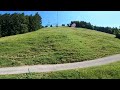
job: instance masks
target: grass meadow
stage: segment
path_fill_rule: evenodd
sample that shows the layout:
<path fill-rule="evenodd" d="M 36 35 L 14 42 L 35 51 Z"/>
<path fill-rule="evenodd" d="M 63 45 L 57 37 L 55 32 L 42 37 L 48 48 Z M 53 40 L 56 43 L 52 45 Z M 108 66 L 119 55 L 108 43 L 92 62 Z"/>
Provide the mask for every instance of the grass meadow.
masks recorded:
<path fill-rule="evenodd" d="M 4 37 L 0 38 L 0 67 L 19 66 L 29 65 L 46 64 L 55 64 L 66 63 L 79 62 L 83 61 L 90 60 L 107 56 L 116 54 L 120 54 L 120 40 L 116 38 L 115 39 L 115 35 L 105 33 L 92 30 L 90 30 L 82 28 L 78 28 L 62 27 L 48 27 L 50 28 L 45 28 L 38 30 L 37 31 L 24 34 L 22 34 L 11 36 Z"/>

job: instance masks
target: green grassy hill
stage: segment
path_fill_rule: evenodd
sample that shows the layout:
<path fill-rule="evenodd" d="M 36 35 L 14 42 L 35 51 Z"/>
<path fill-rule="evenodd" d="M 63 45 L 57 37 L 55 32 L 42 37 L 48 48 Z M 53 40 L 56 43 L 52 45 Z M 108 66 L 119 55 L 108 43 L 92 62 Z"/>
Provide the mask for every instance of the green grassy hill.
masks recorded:
<path fill-rule="evenodd" d="M 53 64 L 62 63 L 77 62 L 82 61 L 89 60 L 106 56 L 120 53 L 120 39 L 115 38 L 115 36 L 110 34 L 105 33 L 92 30 L 85 29 L 81 28 L 75 28 L 63 27 L 55 28 L 57 27 L 53 27 L 51 28 L 44 28 L 37 31 L 24 34 L 17 35 L 0 38 L 0 67 L 13 66 L 27 65 L 46 64 Z"/>

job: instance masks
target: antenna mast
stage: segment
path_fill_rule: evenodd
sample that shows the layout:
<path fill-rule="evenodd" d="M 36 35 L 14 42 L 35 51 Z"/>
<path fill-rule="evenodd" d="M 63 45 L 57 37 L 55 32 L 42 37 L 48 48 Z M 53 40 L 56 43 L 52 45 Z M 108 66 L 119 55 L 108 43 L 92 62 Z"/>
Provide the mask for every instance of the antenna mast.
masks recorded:
<path fill-rule="evenodd" d="M 58 26 L 58 10 L 57 12 L 57 28 Z"/>

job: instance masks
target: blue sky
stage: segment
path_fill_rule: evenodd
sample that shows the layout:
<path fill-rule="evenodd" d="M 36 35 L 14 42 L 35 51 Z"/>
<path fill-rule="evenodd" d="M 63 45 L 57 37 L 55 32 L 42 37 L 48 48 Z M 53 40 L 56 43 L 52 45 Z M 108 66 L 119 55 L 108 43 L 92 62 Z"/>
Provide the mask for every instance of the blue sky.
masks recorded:
<path fill-rule="evenodd" d="M 84 21 L 89 22 L 93 25 L 102 26 L 119 27 L 120 25 L 120 11 L 58 11 L 58 23 L 59 25 L 63 24 L 67 24 L 74 20 L 80 21 Z M 39 12 L 40 16 L 41 14 L 42 19 L 42 23 L 44 26 L 48 24 L 56 25 L 57 21 L 57 11 L 0 11 L 0 14 L 8 13 L 12 13 L 11 14 L 15 12 L 21 13 L 23 12 L 27 15 L 33 14 L 33 15 L 37 12 Z"/>

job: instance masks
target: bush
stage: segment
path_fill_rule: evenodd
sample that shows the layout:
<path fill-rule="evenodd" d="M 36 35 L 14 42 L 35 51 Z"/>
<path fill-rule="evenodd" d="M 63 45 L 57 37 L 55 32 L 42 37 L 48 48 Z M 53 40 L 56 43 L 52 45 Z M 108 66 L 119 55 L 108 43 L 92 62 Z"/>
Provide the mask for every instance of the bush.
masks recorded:
<path fill-rule="evenodd" d="M 58 27 L 58 24 L 55 26 Z"/>
<path fill-rule="evenodd" d="M 65 26 L 65 24 L 62 24 L 62 26 Z"/>
<path fill-rule="evenodd" d="M 49 27 L 47 25 L 44 27 Z"/>
<path fill-rule="evenodd" d="M 49 26 L 52 27 L 52 25 Z"/>
<path fill-rule="evenodd" d="M 119 38 L 120 40 L 120 34 L 116 34 L 116 38 Z"/>
<path fill-rule="evenodd" d="M 1 33 L 1 24 L 0 27 L 0 38 L 2 36 Z"/>
<path fill-rule="evenodd" d="M 71 27 L 69 26 L 71 25 L 67 24 L 68 27 Z"/>

